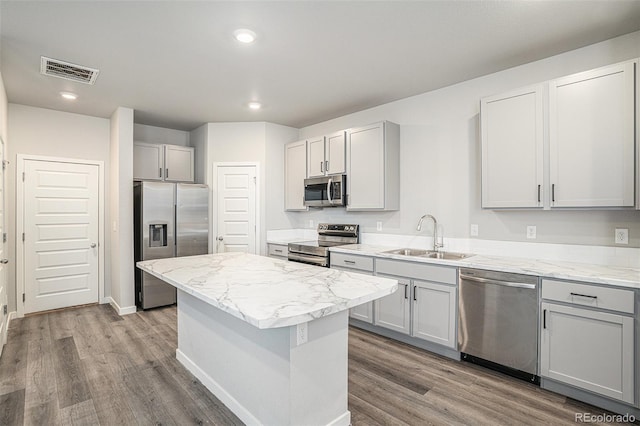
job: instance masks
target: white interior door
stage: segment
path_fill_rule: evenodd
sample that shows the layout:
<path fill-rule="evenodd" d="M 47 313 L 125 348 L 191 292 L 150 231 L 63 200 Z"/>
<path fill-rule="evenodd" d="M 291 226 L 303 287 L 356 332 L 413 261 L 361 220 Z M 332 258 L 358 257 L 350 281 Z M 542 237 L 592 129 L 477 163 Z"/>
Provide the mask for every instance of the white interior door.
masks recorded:
<path fill-rule="evenodd" d="M 99 234 L 99 169 L 98 165 L 35 160 L 24 160 L 23 230 L 24 288 L 24 312 L 27 313 L 98 302 L 99 298 L 98 254 Z"/>
<path fill-rule="evenodd" d="M 8 316 L 6 311 L 7 303 L 7 270 L 6 266 L 7 260 L 7 254 L 5 250 L 5 215 L 4 211 L 5 199 L 4 174 L 4 143 L 0 137 L 0 353 L 2 353 L 2 346 L 6 343 L 7 333 L 7 322 Z"/>
<path fill-rule="evenodd" d="M 218 165 L 217 169 L 216 198 L 217 203 L 216 226 L 217 233 L 215 242 L 216 252 L 239 252 L 256 253 L 256 166 L 226 166 Z"/>

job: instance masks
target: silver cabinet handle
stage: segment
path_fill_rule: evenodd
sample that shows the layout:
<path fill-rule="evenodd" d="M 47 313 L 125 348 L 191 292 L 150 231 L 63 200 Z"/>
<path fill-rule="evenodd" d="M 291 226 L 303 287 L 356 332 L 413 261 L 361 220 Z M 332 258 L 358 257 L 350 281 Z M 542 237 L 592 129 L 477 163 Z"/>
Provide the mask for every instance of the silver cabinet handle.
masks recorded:
<path fill-rule="evenodd" d="M 328 174 L 329 170 L 329 162 L 327 159 L 325 162 L 325 170 Z"/>
<path fill-rule="evenodd" d="M 344 263 L 349 264 L 355 265 L 356 263 L 355 261 L 349 260 L 343 260 Z"/>
<path fill-rule="evenodd" d="M 97 246 L 96 243 L 92 243 L 90 246 L 91 248 L 95 248 Z"/>
<path fill-rule="evenodd" d="M 7 259 L 1 259 L 0 262 L 0 264 L 6 264 L 10 261 Z"/>
<path fill-rule="evenodd" d="M 323 174 L 324 173 L 323 166 L 324 162 L 322 160 L 320 163 L 320 170 Z"/>
<path fill-rule="evenodd" d="M 160 166 L 159 171 L 159 177 L 162 178 L 162 169 Z"/>
<path fill-rule="evenodd" d="M 165 179 L 168 179 L 169 178 L 168 169 L 169 168 L 165 168 Z"/>
<path fill-rule="evenodd" d="M 219 241 L 223 241 L 223 236 L 218 236 L 217 239 Z"/>
<path fill-rule="evenodd" d="M 586 298 L 597 299 L 597 296 L 587 295 L 588 294 L 583 294 L 571 292 L 570 293 L 571 296 L 582 297 Z"/>

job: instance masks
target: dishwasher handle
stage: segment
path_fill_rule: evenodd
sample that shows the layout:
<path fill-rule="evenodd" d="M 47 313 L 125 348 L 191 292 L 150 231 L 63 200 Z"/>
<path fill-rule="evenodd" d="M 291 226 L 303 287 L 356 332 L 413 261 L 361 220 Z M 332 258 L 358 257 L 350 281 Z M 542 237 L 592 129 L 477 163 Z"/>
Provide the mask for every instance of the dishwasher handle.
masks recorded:
<path fill-rule="evenodd" d="M 530 284 L 514 282 L 504 281 L 494 279 L 490 279 L 482 278 L 460 274 L 460 279 L 463 280 L 481 283 L 493 284 L 498 285 L 515 288 L 530 289 L 535 289 L 537 284 Z"/>

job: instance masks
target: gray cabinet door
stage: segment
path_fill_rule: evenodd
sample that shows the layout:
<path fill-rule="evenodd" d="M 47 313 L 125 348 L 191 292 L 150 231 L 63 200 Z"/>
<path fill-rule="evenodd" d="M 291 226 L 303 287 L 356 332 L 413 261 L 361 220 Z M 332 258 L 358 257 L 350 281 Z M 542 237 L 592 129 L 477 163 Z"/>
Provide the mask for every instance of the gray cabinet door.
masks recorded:
<path fill-rule="evenodd" d="M 549 83 L 549 126 L 551 207 L 632 207 L 634 203 L 634 62 L 626 62 L 561 78 Z"/>
<path fill-rule="evenodd" d="M 634 397 L 634 318 L 626 316 L 543 302 L 542 307 L 541 354 L 541 376 L 557 380 L 602 395 L 633 404 Z"/>
<path fill-rule="evenodd" d="M 544 131 L 543 114 L 543 85 L 536 85 L 481 100 L 482 181 L 482 208 L 543 208 L 543 167 L 544 163 L 543 152 Z"/>

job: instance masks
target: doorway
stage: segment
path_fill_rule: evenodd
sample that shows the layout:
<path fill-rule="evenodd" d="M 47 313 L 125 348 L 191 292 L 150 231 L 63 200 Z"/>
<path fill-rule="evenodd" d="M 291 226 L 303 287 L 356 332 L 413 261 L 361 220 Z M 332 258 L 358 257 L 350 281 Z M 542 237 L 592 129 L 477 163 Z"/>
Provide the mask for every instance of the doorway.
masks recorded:
<path fill-rule="evenodd" d="M 18 315 L 92 303 L 99 303 L 104 293 L 103 273 L 104 257 L 104 233 L 103 218 L 104 203 L 103 162 L 26 156 L 18 155 L 17 181 L 17 227 L 16 234 Z"/>
<path fill-rule="evenodd" d="M 258 199 L 258 184 L 257 179 L 258 165 L 254 163 L 214 163 L 213 170 L 213 182 L 215 206 L 214 213 L 215 217 L 213 221 L 215 228 L 213 234 L 212 251 L 216 253 L 227 252 L 243 252 L 256 254 L 259 246 L 257 213 Z"/>

